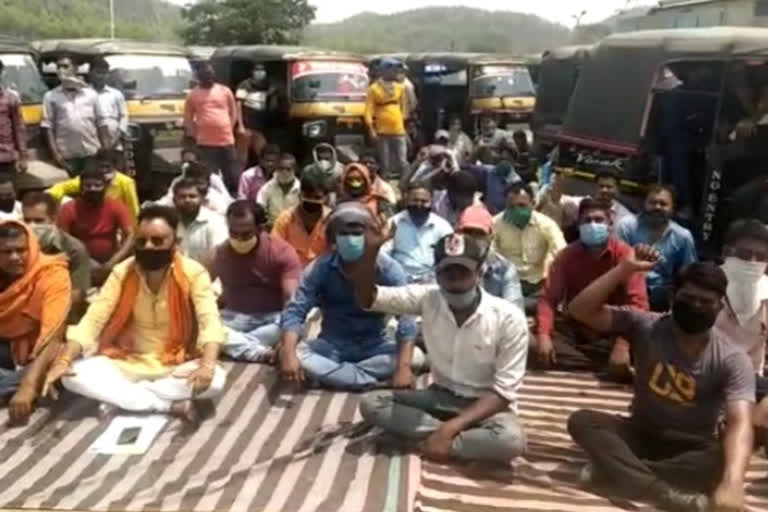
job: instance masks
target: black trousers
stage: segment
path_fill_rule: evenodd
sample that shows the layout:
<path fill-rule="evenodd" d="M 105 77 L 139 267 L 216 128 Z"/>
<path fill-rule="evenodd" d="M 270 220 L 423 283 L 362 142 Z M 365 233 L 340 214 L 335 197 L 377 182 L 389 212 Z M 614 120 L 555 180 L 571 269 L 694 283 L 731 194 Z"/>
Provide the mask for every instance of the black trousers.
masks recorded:
<path fill-rule="evenodd" d="M 720 442 L 715 437 L 704 437 L 673 431 L 647 430 L 630 419 L 589 410 L 581 410 L 572 414 L 568 421 L 568 430 L 573 439 L 588 455 L 601 479 L 612 485 L 623 494 L 632 498 L 654 498 L 671 486 L 691 491 L 703 492 L 708 494 L 716 488 L 722 478 L 724 457 Z"/>

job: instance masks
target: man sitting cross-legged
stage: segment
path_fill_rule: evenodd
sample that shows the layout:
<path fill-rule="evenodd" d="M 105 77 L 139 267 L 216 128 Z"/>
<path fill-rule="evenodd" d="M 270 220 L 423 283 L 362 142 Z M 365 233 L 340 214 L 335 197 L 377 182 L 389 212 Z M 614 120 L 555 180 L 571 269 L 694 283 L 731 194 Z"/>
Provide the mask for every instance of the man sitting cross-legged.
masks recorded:
<path fill-rule="evenodd" d="M 42 386 L 46 371 L 61 346 L 65 325 L 70 310 L 71 288 L 65 256 L 47 256 L 41 252 L 34 232 L 19 221 L 0 221 L 0 401 L 10 397 L 9 414 L 12 424 L 25 423 L 31 413 Z"/>
<path fill-rule="evenodd" d="M 712 263 L 694 263 L 683 269 L 673 287 L 672 314 L 662 315 L 606 305 L 613 293 L 637 272 L 646 272 L 654 268 L 660 255 L 648 246 L 638 246 L 633 253 L 586 288 L 569 305 L 571 316 L 597 331 L 624 336 L 632 345 L 636 374 L 631 418 L 625 418 L 591 410 L 578 410 L 568 419 L 568 429 L 575 442 L 585 450 L 591 463 L 581 475 L 585 481 L 600 481 L 633 498 L 654 500 L 665 511 L 738 511 L 744 507 L 744 477 L 753 447 L 752 409 L 755 398 L 755 377 L 751 362 L 745 352 L 731 342 L 725 333 L 712 327 L 723 307 L 728 281 L 722 269 Z M 715 433 L 721 411 L 725 411 L 725 430 L 718 440 Z"/>
<path fill-rule="evenodd" d="M 528 346 L 528 331 L 525 316 L 519 307 L 503 299 L 492 296 L 481 288 L 482 276 L 487 247 L 464 235 L 454 234 L 444 237 L 435 248 L 437 285 L 377 286 L 371 277 L 379 248 L 388 236 L 380 231 L 369 231 L 366 253 L 354 277 L 357 297 L 361 305 L 374 311 L 396 314 L 422 315 L 422 331 L 435 383 L 425 390 L 375 391 L 362 398 L 360 409 L 365 420 L 392 433 L 412 439 L 425 439 L 424 454 L 439 461 L 451 458 L 488 461 L 507 464 L 525 450 L 525 436 L 516 413 L 517 392 L 524 376 Z M 398 369 L 409 368 L 409 351 L 399 353 Z"/>
<path fill-rule="evenodd" d="M 396 354 L 412 353 L 417 330 L 414 319 L 406 316 L 400 318 L 395 341 L 386 333 L 387 315 L 362 310 L 355 301 L 353 273 L 365 251 L 365 228 L 375 220 L 369 208 L 355 201 L 340 204 L 329 218 L 329 241 L 334 244 L 334 250 L 321 256 L 305 270 L 296 294 L 284 310 L 281 321 L 282 336 L 279 354 L 282 379 L 297 385 L 307 377 L 329 387 L 358 390 L 374 387 L 394 377 Z M 383 285 L 396 286 L 406 284 L 405 273 L 397 262 L 382 253 L 373 265 L 370 278 Z M 321 332 L 317 339 L 298 343 L 308 314 L 314 307 L 318 307 L 323 317 Z"/>
<path fill-rule="evenodd" d="M 217 365 L 220 345 L 226 337 L 208 273 L 200 264 L 181 255 L 176 245 L 177 216 L 174 210 L 166 206 L 151 205 L 140 211 L 134 256 L 116 267 L 78 325 L 67 330 L 67 347 L 52 365 L 46 380 L 46 389 L 63 377 L 64 388 L 102 403 L 104 412 L 110 412 L 116 407 L 127 411 L 171 413 L 192 424 L 199 420 L 194 400 L 216 397 L 223 389 L 226 379 L 225 370 Z M 72 363 L 82 353 L 86 358 Z"/>

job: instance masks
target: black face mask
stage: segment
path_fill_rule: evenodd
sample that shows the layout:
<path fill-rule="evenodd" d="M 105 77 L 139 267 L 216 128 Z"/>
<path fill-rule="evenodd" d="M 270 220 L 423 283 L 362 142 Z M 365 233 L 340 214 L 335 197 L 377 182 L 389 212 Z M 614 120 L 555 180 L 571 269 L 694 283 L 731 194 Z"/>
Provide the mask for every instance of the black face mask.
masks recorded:
<path fill-rule="evenodd" d="M 652 211 L 643 213 L 642 217 L 645 224 L 652 228 L 659 228 L 665 226 L 669 222 L 670 218 L 665 212 L 659 211 Z"/>
<path fill-rule="evenodd" d="M 0 200 L 0 211 L 2 211 L 8 213 L 12 212 L 15 206 L 15 200 L 13 199 L 2 199 L 4 200 Z"/>
<path fill-rule="evenodd" d="M 151 249 L 137 249 L 135 252 L 135 259 L 140 268 L 147 271 L 154 271 L 162 269 L 170 265 L 173 257 L 173 249 L 163 249 L 159 250 Z"/>
<path fill-rule="evenodd" d="M 322 211 L 323 205 L 322 203 L 318 203 L 314 202 L 304 201 L 302 204 L 302 208 L 305 212 L 310 213 L 317 213 Z"/>
<path fill-rule="evenodd" d="M 687 334 L 692 335 L 702 334 L 712 328 L 715 323 L 718 312 L 710 309 L 698 309 L 688 302 L 677 298 L 673 303 L 672 310 L 673 319 L 680 329 Z"/>
<path fill-rule="evenodd" d="M 411 219 L 413 223 L 419 226 L 423 225 L 427 220 L 430 214 L 431 210 L 429 207 L 417 206 L 408 206 L 407 210 Z"/>
<path fill-rule="evenodd" d="M 101 203 L 104 196 L 104 192 L 98 192 L 86 191 L 82 193 L 82 197 L 85 202 L 90 205 L 97 205 Z"/>

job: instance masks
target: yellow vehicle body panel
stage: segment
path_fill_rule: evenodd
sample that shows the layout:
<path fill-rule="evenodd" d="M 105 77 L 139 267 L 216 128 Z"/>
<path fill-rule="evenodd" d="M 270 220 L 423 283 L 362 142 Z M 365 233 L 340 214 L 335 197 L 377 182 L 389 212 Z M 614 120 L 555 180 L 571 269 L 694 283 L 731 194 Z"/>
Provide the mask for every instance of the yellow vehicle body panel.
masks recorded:
<path fill-rule="evenodd" d="M 293 103 L 290 108 L 289 115 L 290 119 L 306 119 L 326 117 L 363 117 L 365 109 L 365 102 L 302 102 L 300 103 Z"/>
<path fill-rule="evenodd" d="M 536 99 L 532 97 L 490 97 L 488 98 L 476 98 L 472 99 L 471 106 L 472 112 L 486 112 L 509 111 L 532 112 L 535 106 Z"/>
<path fill-rule="evenodd" d="M 166 122 L 169 118 L 183 120 L 185 99 L 154 99 L 152 100 L 131 100 L 127 101 L 127 107 L 130 119 L 134 119 L 140 123 L 151 123 L 153 118 L 161 119 Z"/>
<path fill-rule="evenodd" d="M 39 125 L 42 120 L 42 104 L 33 104 L 31 105 L 22 105 L 21 111 L 23 119 L 26 125 Z"/>
<path fill-rule="evenodd" d="M 562 172 L 566 176 L 580 178 L 590 181 L 594 181 L 596 178 L 596 174 L 594 173 L 578 169 L 567 167 L 562 167 L 558 166 L 557 169 Z M 620 185 L 628 188 L 640 191 L 645 189 L 646 186 L 635 181 L 622 179 L 620 181 Z"/>

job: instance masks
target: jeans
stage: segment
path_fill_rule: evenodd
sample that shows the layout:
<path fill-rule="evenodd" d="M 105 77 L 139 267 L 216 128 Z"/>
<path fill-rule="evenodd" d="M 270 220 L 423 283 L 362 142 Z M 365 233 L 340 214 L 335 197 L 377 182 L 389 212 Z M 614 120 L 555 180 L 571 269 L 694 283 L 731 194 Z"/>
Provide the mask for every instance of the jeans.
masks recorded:
<path fill-rule="evenodd" d="M 611 484 L 628 497 L 640 499 L 659 496 L 671 486 L 708 493 L 717 486 L 722 476 L 724 461 L 723 451 L 720 442 L 714 437 L 703 437 L 682 432 L 653 429 L 646 429 L 631 419 L 589 410 L 581 410 L 572 414 L 568 421 L 568 430 L 572 438 L 587 454 L 600 478 Z"/>
<path fill-rule="evenodd" d="M 428 389 L 418 390 L 385 390 L 368 393 L 363 398 L 360 405 L 360 412 L 366 421 L 387 431 L 411 439 L 424 439 L 438 429 L 443 422 L 455 417 L 474 402 L 474 398 L 460 397 L 441 387 L 432 384 Z M 515 413 L 510 411 L 498 413 L 459 434 L 453 440 L 452 455 L 460 459 L 508 463 L 524 452 L 526 444 L 525 434 Z"/>
<path fill-rule="evenodd" d="M 225 183 L 230 192 L 236 193 L 238 187 L 240 174 L 242 169 L 235 146 L 198 146 L 198 151 L 201 162 L 208 166 L 212 172 L 221 172 Z"/>
<path fill-rule="evenodd" d="M 524 298 L 525 311 L 526 316 L 535 316 L 537 311 L 537 307 L 539 299 L 543 293 L 545 281 L 544 279 L 538 283 L 530 283 L 525 281 L 521 281 L 521 287 Z"/>
<path fill-rule="evenodd" d="M 231 359 L 250 362 L 259 362 L 262 356 L 276 345 L 280 337 L 280 329 L 279 325 L 280 313 L 269 313 L 261 315 L 250 315 L 229 310 L 221 310 L 221 316 L 228 333 L 227 341 L 222 347 L 224 353 Z"/>
<path fill-rule="evenodd" d="M 23 373 L 21 369 L 17 369 L 14 364 L 11 354 L 10 343 L 6 340 L 0 340 L 0 397 L 7 397 L 15 393 L 20 385 Z"/>
<path fill-rule="evenodd" d="M 404 135 L 400 136 L 392 135 L 378 135 L 377 145 L 381 169 L 384 171 L 385 175 L 390 174 L 401 176 L 407 173 L 409 168 L 407 157 L 407 137 Z"/>
<path fill-rule="evenodd" d="M 340 341 L 319 338 L 300 343 L 297 349 L 298 358 L 306 375 L 312 379 L 327 387 L 357 391 L 368 389 L 392 377 L 395 369 L 398 349 L 396 343 L 383 338 L 373 342 L 361 343 L 350 341 Z M 414 363 L 418 364 L 423 358 L 414 348 Z"/>

